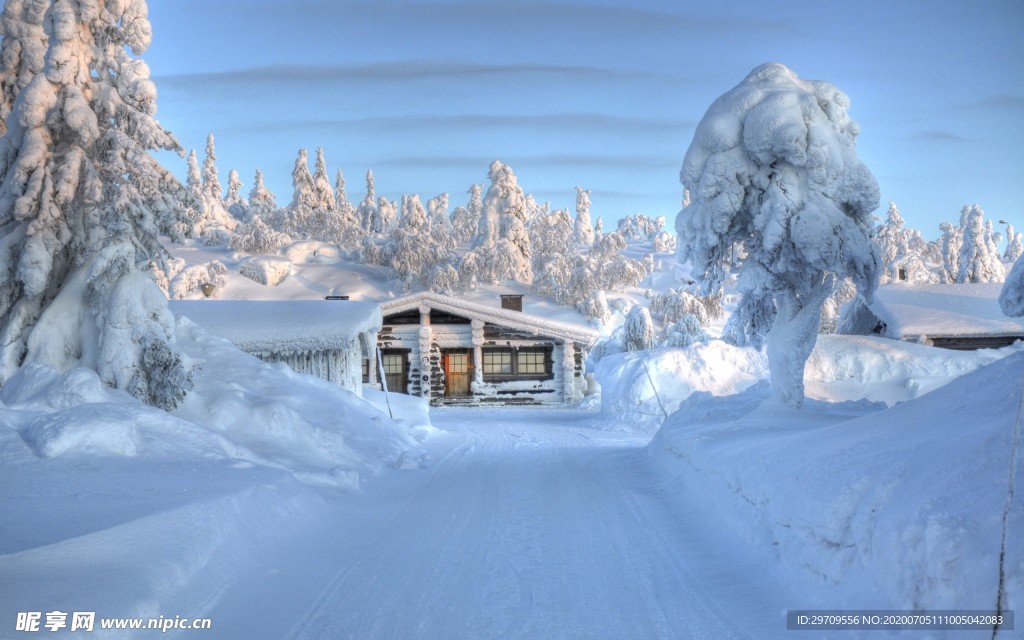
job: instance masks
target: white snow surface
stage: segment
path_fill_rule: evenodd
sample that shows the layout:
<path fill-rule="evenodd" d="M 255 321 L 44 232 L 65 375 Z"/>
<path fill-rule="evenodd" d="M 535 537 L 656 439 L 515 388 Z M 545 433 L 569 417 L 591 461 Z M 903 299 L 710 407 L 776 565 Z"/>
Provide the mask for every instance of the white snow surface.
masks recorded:
<path fill-rule="evenodd" d="M 993 608 L 1001 540 L 1005 525 L 1005 604 L 1020 611 L 1024 590 L 1020 461 L 1022 345 L 991 351 L 953 352 L 873 337 L 820 336 L 804 380 L 810 399 L 800 412 L 767 399 L 765 356 L 717 342 L 606 357 L 600 362 L 605 412 L 582 409 L 433 409 L 421 398 L 366 390 L 365 401 L 326 382 L 257 360 L 189 319 L 177 318 L 174 339 L 194 371 L 195 388 L 171 415 L 104 387 L 94 372 L 79 367 L 62 373 L 38 364 L 26 366 L 0 393 L 0 638 L 13 633 L 17 611 L 97 611 L 97 616 L 210 617 L 216 638 L 787 638 L 787 608 Z M 231 270 L 218 296 L 343 305 L 402 296 L 374 267 L 344 267 L 296 258 L 290 279 L 270 288 L 237 275 L 239 256 L 193 245 L 179 249 L 196 263 L 219 259 Z M 569 322 L 580 316 L 527 296 L 527 312 Z M 911 632 L 883 637 L 955 640 L 957 632 Z M 81 638 L 129 638 L 161 635 L 96 630 Z M 495 291 L 478 291 L 464 297 L 497 308 Z M 311 301 L 329 294 L 353 294 L 354 302 Z M 205 632 L 181 631 L 167 637 L 194 637 Z M 867 631 L 842 638 L 881 638 Z"/>
<path fill-rule="evenodd" d="M 415 430 L 405 422 L 393 420 L 353 394 L 318 378 L 295 373 L 283 364 L 268 364 L 244 353 L 223 338 L 212 335 L 188 319 L 177 320 L 176 344 L 194 367 L 195 388 L 172 414 L 141 404 L 127 394 L 104 386 L 92 370 L 76 367 L 62 374 L 45 365 L 27 365 L 0 390 L 0 407 L 5 425 L 36 455 L 45 458 L 63 457 L 104 460 L 110 457 L 144 457 L 151 460 L 176 459 L 239 461 L 283 469 L 305 482 L 355 488 L 364 477 L 416 454 Z"/>
<path fill-rule="evenodd" d="M 804 584 L 796 609 L 994 609 L 999 585 L 1001 552 L 1004 542 L 1005 608 L 1020 610 L 1024 600 L 1024 505 L 1018 497 L 1024 485 L 1020 472 L 1024 354 L 1018 353 L 981 368 L 936 391 L 883 411 L 863 402 L 827 403 L 810 400 L 801 412 L 770 399 L 765 384 L 726 398 L 694 393 L 665 424 L 648 447 L 670 492 L 701 496 L 699 509 L 689 515 L 715 524 L 724 543 L 744 546 L 756 555 L 757 570 L 776 572 L 788 585 Z M 963 632 L 912 632 L 902 637 L 956 638 L 971 637 Z M 879 637 L 864 632 L 841 637 Z"/>
<path fill-rule="evenodd" d="M 893 283 L 879 287 L 869 308 L 886 324 L 886 333 L 892 337 L 939 336 L 1024 335 L 1024 319 L 1005 316 L 998 302 L 1003 283 L 974 283 L 914 285 Z"/>

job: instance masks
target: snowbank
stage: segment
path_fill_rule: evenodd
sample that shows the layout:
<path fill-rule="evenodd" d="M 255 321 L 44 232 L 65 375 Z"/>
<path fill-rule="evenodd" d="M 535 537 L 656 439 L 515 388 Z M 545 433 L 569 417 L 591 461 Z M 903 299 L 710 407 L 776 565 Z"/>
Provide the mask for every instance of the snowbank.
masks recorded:
<path fill-rule="evenodd" d="M 247 259 L 240 264 L 240 274 L 260 284 L 271 286 L 276 286 L 287 278 L 290 273 L 292 264 L 288 259 L 266 256 Z"/>
<path fill-rule="evenodd" d="M 0 416 L 35 454 L 42 457 L 141 456 L 157 459 L 205 459 L 240 460 L 285 470 L 307 483 L 357 487 L 361 478 L 386 466 L 398 467 L 419 458 L 416 435 L 405 422 L 393 420 L 367 402 L 329 382 L 299 374 L 280 364 L 270 365 L 235 348 L 229 341 L 210 334 L 186 318 L 178 319 L 176 338 L 182 353 L 195 364 L 194 389 L 172 414 L 144 405 L 123 392 L 106 388 L 93 371 L 78 367 L 62 374 L 44 365 L 27 365 L 0 390 Z"/>
<path fill-rule="evenodd" d="M 282 255 L 293 263 L 298 264 L 306 263 L 311 264 L 337 264 L 342 258 L 340 250 L 337 246 L 328 243 L 317 241 L 300 241 L 291 244 L 281 250 Z"/>
<path fill-rule="evenodd" d="M 717 340 L 677 349 L 664 349 L 607 356 L 598 363 L 595 374 L 601 386 L 601 409 L 606 418 L 623 422 L 638 430 L 652 432 L 694 392 L 706 392 L 719 396 L 735 394 L 769 378 L 767 359 L 763 353 L 751 348 L 739 348 Z M 984 365 L 1024 349 L 1022 343 L 996 350 L 960 351 L 947 350 L 871 336 L 821 335 L 807 363 L 804 382 L 807 398 L 828 401 L 866 400 L 891 405 L 918 397 Z"/>
<path fill-rule="evenodd" d="M 1020 468 L 1021 407 L 1024 354 L 1017 353 L 966 375 L 938 391 L 885 410 L 863 403 L 824 403 L 810 400 L 801 412 L 769 399 L 768 385 L 760 384 L 734 396 L 718 397 L 705 393 L 692 395 L 665 424 L 648 447 L 649 455 L 668 485 L 701 498 L 704 512 L 692 514 L 742 542 L 792 585 L 805 584 L 806 602 L 793 603 L 793 608 L 992 609 L 996 603 L 1005 518 L 1008 528 L 1004 562 L 1006 608 L 1020 610 L 1024 602 L 1024 511 L 1019 497 L 1010 503 L 1008 489 L 1021 496 L 1024 473 L 1011 474 L 1013 459 Z"/>

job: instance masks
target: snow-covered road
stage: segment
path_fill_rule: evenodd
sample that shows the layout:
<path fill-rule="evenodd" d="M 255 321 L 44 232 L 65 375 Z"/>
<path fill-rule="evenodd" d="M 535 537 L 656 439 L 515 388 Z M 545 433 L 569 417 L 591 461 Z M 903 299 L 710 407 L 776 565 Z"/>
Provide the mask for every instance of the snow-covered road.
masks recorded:
<path fill-rule="evenodd" d="M 643 462 L 645 438 L 593 429 L 593 414 L 545 410 L 447 410 L 432 412 L 434 424 L 448 432 L 430 441 L 436 457 L 427 468 L 374 479 L 363 494 L 328 504 L 305 540 L 279 560 L 267 580 L 253 579 L 247 587 L 232 589 L 210 615 L 215 620 L 244 620 L 238 613 L 276 609 L 278 615 L 253 621 L 253 630 L 296 638 L 762 638 L 784 633 L 784 620 L 765 592 L 734 555 L 723 556 L 714 532 L 692 518 L 652 480 Z M 288 629 L 279 614 L 285 609 L 295 614 Z"/>

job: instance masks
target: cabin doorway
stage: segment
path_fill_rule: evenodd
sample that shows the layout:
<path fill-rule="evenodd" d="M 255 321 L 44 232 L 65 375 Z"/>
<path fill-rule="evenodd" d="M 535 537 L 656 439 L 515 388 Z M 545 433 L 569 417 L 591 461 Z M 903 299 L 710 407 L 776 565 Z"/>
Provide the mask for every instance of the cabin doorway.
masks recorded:
<path fill-rule="evenodd" d="M 382 349 L 381 354 L 382 367 L 387 390 L 391 392 L 407 394 L 408 374 L 408 350 L 386 349 Z"/>
<path fill-rule="evenodd" d="M 445 397 L 455 398 L 471 396 L 471 387 L 472 369 L 471 354 L 469 350 L 446 350 L 444 354 L 445 390 Z"/>

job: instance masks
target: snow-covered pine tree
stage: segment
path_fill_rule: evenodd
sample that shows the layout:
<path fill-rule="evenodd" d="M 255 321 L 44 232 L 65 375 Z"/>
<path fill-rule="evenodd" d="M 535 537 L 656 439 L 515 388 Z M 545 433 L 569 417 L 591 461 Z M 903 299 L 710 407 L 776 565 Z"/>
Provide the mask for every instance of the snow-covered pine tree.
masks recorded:
<path fill-rule="evenodd" d="M 593 245 L 594 239 L 594 230 L 591 223 L 590 214 L 590 205 L 589 190 L 584 190 L 581 186 L 577 186 L 576 213 L 574 225 L 574 243 L 579 250 L 586 251 Z"/>
<path fill-rule="evenodd" d="M 286 234 L 274 230 L 265 223 L 262 215 L 252 215 L 249 222 L 239 225 L 228 241 L 228 245 L 231 250 L 255 255 L 266 254 L 275 254 L 282 247 L 291 242 L 291 238 Z"/>
<path fill-rule="evenodd" d="M 568 211 L 564 209 L 557 209 L 545 215 L 541 215 L 535 219 L 530 228 L 531 250 L 533 261 L 534 272 L 538 273 L 544 269 L 544 265 L 554 259 L 568 256 L 577 255 L 573 249 L 574 239 L 573 223 Z"/>
<path fill-rule="evenodd" d="M 341 168 L 339 168 L 336 173 L 334 189 L 336 206 L 338 211 L 344 212 L 346 218 L 355 218 L 355 213 L 356 209 L 348 199 L 346 188 L 346 182 Z"/>
<path fill-rule="evenodd" d="M 1024 257 L 1019 257 L 1013 265 L 1005 280 L 998 300 L 1002 311 L 1006 316 L 1015 317 L 1024 317 Z"/>
<path fill-rule="evenodd" d="M 61 370 L 74 366 L 92 367 L 104 382 L 158 407 L 173 408 L 191 386 L 191 373 L 174 347 L 174 322 L 164 295 L 146 271 L 150 264 L 166 272 L 166 253 L 157 238 L 161 233 L 180 240 L 191 224 L 183 204 L 190 199 L 188 192 L 148 152 L 157 148 L 185 154 L 175 138 L 154 119 L 156 90 L 141 54 L 148 48 L 152 35 L 145 1 L 41 0 L 31 3 L 34 11 L 42 10 L 47 53 L 42 71 L 17 93 L 0 149 L 0 386 L 10 379 L 24 363 L 40 362 Z"/>
<path fill-rule="evenodd" d="M 229 207 L 236 205 L 240 205 L 244 207 L 246 204 L 241 194 L 241 190 L 242 184 L 238 172 L 234 169 L 229 170 L 228 185 L 228 191 L 225 200 L 225 205 Z"/>
<path fill-rule="evenodd" d="M 314 201 L 310 204 L 312 209 L 316 210 L 332 212 L 337 210 L 337 203 L 334 192 L 331 186 L 323 148 L 318 146 L 314 173 L 312 176 L 312 188 Z"/>
<path fill-rule="evenodd" d="M 699 320 L 694 315 L 685 315 L 676 322 L 666 326 L 662 332 L 660 339 L 661 346 L 667 347 L 680 348 L 686 347 L 698 342 L 706 342 L 711 338 L 704 329 Z"/>
<path fill-rule="evenodd" d="M 596 290 L 588 295 L 582 302 L 577 305 L 577 310 L 586 317 L 604 323 L 611 315 L 604 291 L 600 290 Z"/>
<path fill-rule="evenodd" d="M 959 266 L 956 277 L 956 281 L 962 283 L 972 283 L 1003 282 L 1005 275 L 1004 270 L 997 251 L 992 251 L 993 245 L 990 239 L 986 238 L 986 230 L 983 218 L 985 212 L 976 204 L 967 209 L 966 221 L 959 253 Z"/>
<path fill-rule="evenodd" d="M 1008 231 L 1008 245 L 1002 259 L 1007 262 L 1014 263 L 1024 254 L 1024 234 L 1018 232 L 1014 233 L 1011 225 Z"/>
<path fill-rule="evenodd" d="M 942 274 L 942 282 L 949 283 L 955 282 L 959 271 L 959 255 L 962 242 L 962 237 L 959 229 L 950 222 L 942 222 L 939 227 L 942 232 L 941 241 L 941 252 L 943 264 Z"/>
<path fill-rule="evenodd" d="M 497 267 L 496 275 L 498 279 L 508 278 L 528 284 L 532 281 L 530 242 L 525 223 L 526 211 L 526 197 L 511 168 L 499 161 L 493 161 L 488 174 L 491 184 L 484 199 L 481 217 L 473 247 L 493 250 Z"/>
<path fill-rule="evenodd" d="M 202 171 L 202 188 L 204 196 L 210 204 L 223 202 L 223 193 L 216 164 L 217 159 L 213 134 L 209 132 L 205 150 L 205 156 Z"/>
<path fill-rule="evenodd" d="M 47 44 L 47 36 L 43 26 L 48 3 L 44 2 L 20 0 L 7 0 L 4 4 L 0 22 L 0 137 L 6 133 L 6 122 L 13 109 L 16 96 L 24 89 L 35 76 L 43 71 Z"/>
<path fill-rule="evenodd" d="M 879 188 L 873 176 L 856 155 L 855 143 L 859 128 L 848 116 L 849 97 L 828 82 L 806 82 L 780 63 L 756 67 L 741 83 L 714 102 L 699 124 L 682 166 L 681 182 L 693 190 L 693 201 L 676 219 L 681 259 L 693 261 L 705 294 L 721 291 L 734 243 L 739 243 L 746 257 L 739 258 L 741 299 L 726 334 L 756 344 L 767 331 L 768 358 L 774 392 L 779 399 L 799 407 L 804 399 L 803 371 L 816 339 L 822 306 L 837 277 L 851 276 L 862 296 L 869 298 L 878 284 L 879 249 L 872 239 L 872 211 L 878 206 Z"/>
<path fill-rule="evenodd" d="M 882 269 L 879 280 L 884 281 L 899 280 L 897 260 L 901 255 L 905 242 L 905 223 L 895 202 L 890 202 L 885 223 L 880 225 L 876 233 L 876 241 L 880 248 L 880 254 Z"/>
<path fill-rule="evenodd" d="M 469 189 L 470 199 L 467 205 L 460 205 L 451 213 L 451 223 L 453 236 L 458 244 L 466 243 L 475 237 L 480 218 L 481 200 L 481 185 L 475 184 Z"/>
<path fill-rule="evenodd" d="M 624 326 L 623 337 L 623 346 L 626 351 L 640 351 L 652 348 L 654 340 L 654 327 L 650 313 L 646 307 L 638 305 L 629 310 Z"/>
<path fill-rule="evenodd" d="M 399 222 L 399 227 L 413 233 L 428 232 L 430 225 L 430 221 L 418 195 L 417 194 L 407 195 L 402 194 L 401 215 Z"/>
<path fill-rule="evenodd" d="M 300 148 L 292 172 L 293 196 L 288 208 L 295 212 L 302 210 L 307 212 L 315 208 L 318 201 L 313 182 L 313 178 L 309 171 L 308 164 L 308 151 L 304 148 Z"/>
<path fill-rule="evenodd" d="M 375 230 L 379 228 L 381 234 L 390 234 L 399 224 L 397 203 L 389 200 L 383 196 L 378 197 L 374 218 L 371 219 L 371 233 L 377 233 Z"/>
<path fill-rule="evenodd" d="M 190 194 L 198 201 L 202 201 L 203 195 L 203 188 L 202 175 L 199 167 L 195 150 L 191 149 L 186 160 L 187 167 L 186 186 Z"/>
<path fill-rule="evenodd" d="M 432 227 L 440 226 L 446 229 L 450 233 L 454 230 L 448 213 L 449 201 L 449 194 L 446 192 L 428 200 L 427 207 L 428 214 Z"/>
<path fill-rule="evenodd" d="M 261 170 L 256 169 L 255 173 L 253 186 L 248 198 L 249 202 L 249 217 L 267 215 L 271 212 L 277 209 L 276 196 L 264 185 L 263 174 Z"/>
<path fill-rule="evenodd" d="M 380 222 L 377 200 L 375 193 L 375 184 L 374 175 L 372 170 L 368 170 L 366 176 L 366 195 L 357 209 L 357 214 L 363 229 L 368 232 L 374 234 L 384 234 L 383 226 Z"/>
<path fill-rule="evenodd" d="M 337 207 L 337 213 L 342 231 L 341 244 L 351 249 L 358 249 L 363 234 L 363 230 L 355 206 L 348 200 L 343 173 L 340 167 L 337 171 L 334 190 Z"/>

